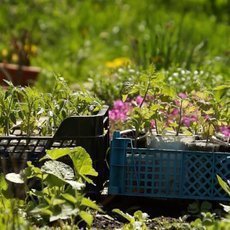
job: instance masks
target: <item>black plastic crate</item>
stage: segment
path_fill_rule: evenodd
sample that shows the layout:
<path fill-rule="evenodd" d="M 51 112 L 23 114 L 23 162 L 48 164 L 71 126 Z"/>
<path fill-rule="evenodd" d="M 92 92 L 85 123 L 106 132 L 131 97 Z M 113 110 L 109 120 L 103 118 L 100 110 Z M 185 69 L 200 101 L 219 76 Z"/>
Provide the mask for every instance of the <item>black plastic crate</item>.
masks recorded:
<path fill-rule="evenodd" d="M 38 165 L 39 159 L 45 155 L 45 151 L 49 149 L 70 147 L 71 148 L 78 146 L 83 146 L 90 155 L 92 159 L 94 168 L 100 174 L 94 180 L 96 186 L 89 189 L 98 192 L 102 189 L 104 183 L 108 178 L 108 170 L 106 162 L 106 153 L 109 146 L 109 129 L 108 106 L 104 106 L 96 115 L 84 116 L 76 116 L 70 117 L 64 120 L 63 121 L 53 136 L 24 136 L 20 135 L 0 136 L 0 170 L 4 173 L 14 172 L 18 173 L 22 169 L 26 167 L 26 162 L 31 161 L 36 165 Z M 70 159 L 63 159 L 66 163 L 71 164 Z"/>

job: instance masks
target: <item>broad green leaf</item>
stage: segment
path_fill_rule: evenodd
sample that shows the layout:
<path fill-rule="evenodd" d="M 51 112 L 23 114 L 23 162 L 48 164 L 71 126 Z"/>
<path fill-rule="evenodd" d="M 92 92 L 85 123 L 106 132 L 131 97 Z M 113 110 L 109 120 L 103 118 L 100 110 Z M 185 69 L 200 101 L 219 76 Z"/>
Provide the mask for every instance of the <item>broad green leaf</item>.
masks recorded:
<path fill-rule="evenodd" d="M 102 211 L 98 205 L 96 203 L 89 199 L 84 197 L 81 202 L 81 205 L 84 206 L 89 207 L 98 211 Z"/>
<path fill-rule="evenodd" d="M 218 175 L 217 174 L 217 178 L 220 185 L 227 193 L 230 197 L 230 186 Z"/>
<path fill-rule="evenodd" d="M 55 160 L 61 157 L 68 155 L 70 152 L 70 148 L 55 148 L 57 149 L 47 150 L 46 152 L 49 157 L 53 160 Z"/>
<path fill-rule="evenodd" d="M 66 180 L 67 183 L 71 185 L 73 189 L 80 190 L 86 186 L 84 185 L 86 184 L 82 183 L 76 181 L 70 180 Z"/>
<path fill-rule="evenodd" d="M 65 204 L 61 206 L 61 211 L 59 211 L 55 216 L 54 212 L 52 216 L 50 216 L 50 222 L 57 221 L 55 220 L 62 219 L 69 219 L 72 215 L 76 216 L 78 214 L 79 210 L 79 209 L 73 207 L 73 206 L 69 204 Z"/>
<path fill-rule="evenodd" d="M 88 226 L 91 226 L 93 222 L 93 216 L 91 214 L 84 211 L 80 211 L 79 214 L 80 217 L 86 222 Z"/>
<path fill-rule="evenodd" d="M 77 200 L 75 197 L 68 193 L 63 193 L 65 194 L 61 194 L 62 197 L 68 201 L 74 204 L 78 201 Z"/>
<path fill-rule="evenodd" d="M 41 167 L 41 171 L 44 173 L 51 174 L 59 178 L 64 181 L 69 180 L 73 180 L 75 176 L 74 173 L 73 169 L 68 165 L 62 162 L 58 161 L 48 161 Z"/>
<path fill-rule="evenodd" d="M 49 209 L 50 207 L 50 206 L 46 204 L 41 204 L 39 205 L 30 211 L 30 214 L 38 214 L 50 216 L 54 213 Z"/>
<path fill-rule="evenodd" d="M 12 173 L 7 173 L 9 174 L 5 174 L 7 175 L 5 176 L 8 181 L 19 184 L 24 184 L 24 180 L 20 174 Z"/>
<path fill-rule="evenodd" d="M 72 149 L 70 154 L 69 154 L 73 162 L 74 166 L 75 169 L 79 176 L 83 177 L 88 183 L 93 183 L 91 179 L 87 177 L 88 175 L 93 176 L 97 176 L 98 174 L 94 169 L 92 165 L 92 161 L 89 154 L 88 154 L 84 148 L 80 147 L 75 147 L 77 148 Z"/>
<path fill-rule="evenodd" d="M 64 180 L 52 174 L 48 174 L 44 181 L 44 183 L 50 187 L 50 186 L 52 187 L 56 187 L 54 186 L 60 187 L 64 186 L 67 182 Z"/>

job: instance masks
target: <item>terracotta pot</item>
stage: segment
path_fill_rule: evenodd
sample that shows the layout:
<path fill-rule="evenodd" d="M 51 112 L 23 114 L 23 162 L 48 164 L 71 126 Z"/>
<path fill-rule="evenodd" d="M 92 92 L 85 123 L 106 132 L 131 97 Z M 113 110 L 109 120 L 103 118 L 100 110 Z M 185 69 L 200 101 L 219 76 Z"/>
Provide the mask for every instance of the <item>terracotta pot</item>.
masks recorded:
<path fill-rule="evenodd" d="M 22 66 L 14 64 L 12 64 L 0 63 L 0 84 L 2 85 L 6 85 L 6 84 L 3 80 L 5 79 L 10 81 L 15 85 L 19 85 L 24 86 L 33 85 L 34 83 L 37 79 L 38 75 L 40 72 L 40 68 L 31 66 Z"/>

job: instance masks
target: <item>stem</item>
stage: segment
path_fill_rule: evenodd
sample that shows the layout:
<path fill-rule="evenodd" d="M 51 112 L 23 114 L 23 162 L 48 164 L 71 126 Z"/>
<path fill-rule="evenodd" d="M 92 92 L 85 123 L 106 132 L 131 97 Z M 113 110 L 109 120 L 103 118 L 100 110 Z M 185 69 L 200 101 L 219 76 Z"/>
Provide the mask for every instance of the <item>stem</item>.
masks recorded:
<path fill-rule="evenodd" d="M 179 133 L 181 126 L 182 112 L 182 108 L 183 100 L 181 100 L 180 108 L 179 119 L 177 130 L 176 135 L 177 137 L 179 134 Z"/>
<path fill-rule="evenodd" d="M 155 124 L 156 134 L 157 136 L 159 134 L 158 131 L 157 119 L 154 119 Z"/>
<path fill-rule="evenodd" d="M 141 108 L 147 96 L 148 90 L 149 92 L 150 84 L 150 76 L 149 79 L 147 87 L 142 101 L 139 107 L 140 108 Z"/>
<path fill-rule="evenodd" d="M 206 146 L 208 144 L 210 132 L 210 122 L 208 125 L 207 135 L 206 140 Z"/>

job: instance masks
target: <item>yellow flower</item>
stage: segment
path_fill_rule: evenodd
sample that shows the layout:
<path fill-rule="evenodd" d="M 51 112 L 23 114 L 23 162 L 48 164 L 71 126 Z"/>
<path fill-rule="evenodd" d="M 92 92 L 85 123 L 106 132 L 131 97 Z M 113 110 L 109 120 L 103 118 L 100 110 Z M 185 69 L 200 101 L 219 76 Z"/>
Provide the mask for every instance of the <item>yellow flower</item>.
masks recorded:
<path fill-rule="evenodd" d="M 24 47 L 25 52 L 27 53 L 36 54 L 37 52 L 37 46 L 32 44 L 33 45 L 29 44 L 25 44 Z"/>
<path fill-rule="evenodd" d="M 32 54 L 36 54 L 37 52 L 37 46 L 35 45 L 31 45 L 31 52 Z"/>
<path fill-rule="evenodd" d="M 19 58 L 17 54 L 13 53 L 11 57 L 11 60 L 15 63 L 17 63 L 19 60 Z"/>
<path fill-rule="evenodd" d="M 8 50 L 7 49 L 3 49 L 2 52 L 1 52 L 3 57 L 7 57 L 8 55 Z"/>
<path fill-rule="evenodd" d="M 127 65 L 131 64 L 131 62 L 129 58 L 123 57 L 119 57 L 121 58 L 116 58 L 111 61 L 109 61 L 105 63 L 106 67 L 110 68 L 114 68 L 115 69 L 123 66 L 127 66 Z"/>

